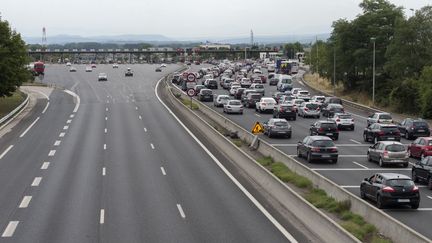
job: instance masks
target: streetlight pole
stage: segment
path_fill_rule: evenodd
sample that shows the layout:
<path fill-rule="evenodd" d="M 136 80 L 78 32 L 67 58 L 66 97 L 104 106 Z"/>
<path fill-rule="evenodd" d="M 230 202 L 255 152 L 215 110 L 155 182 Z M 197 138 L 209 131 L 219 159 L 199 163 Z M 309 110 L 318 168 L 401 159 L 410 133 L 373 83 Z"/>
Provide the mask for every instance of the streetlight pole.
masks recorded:
<path fill-rule="evenodd" d="M 376 38 L 374 37 L 372 37 L 371 40 L 373 43 L 373 87 L 372 102 L 374 106 L 375 104 L 375 68 L 376 56 L 375 52 L 376 54 L 376 46 L 375 41 L 376 43 Z"/>
<path fill-rule="evenodd" d="M 336 96 L 336 49 L 334 45 L 334 59 L 333 66 L 334 64 L 333 71 L 333 95 Z"/>

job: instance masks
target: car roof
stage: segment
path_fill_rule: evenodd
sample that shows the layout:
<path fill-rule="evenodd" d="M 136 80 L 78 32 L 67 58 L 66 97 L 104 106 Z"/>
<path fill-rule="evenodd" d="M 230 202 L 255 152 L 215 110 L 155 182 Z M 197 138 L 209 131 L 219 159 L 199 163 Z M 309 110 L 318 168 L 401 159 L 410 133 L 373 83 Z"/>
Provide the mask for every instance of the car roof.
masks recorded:
<path fill-rule="evenodd" d="M 403 145 L 403 144 L 399 142 L 395 141 L 380 141 L 378 142 L 386 145 L 390 145 L 395 144 L 404 146 Z"/>
<path fill-rule="evenodd" d="M 335 124 L 335 121 L 331 120 L 319 120 L 318 122 L 323 124 L 326 123 L 331 124 Z"/>
<path fill-rule="evenodd" d="M 273 120 L 275 122 L 287 122 L 287 123 L 289 122 L 285 119 L 277 118 L 271 118 L 268 120 Z"/>
<path fill-rule="evenodd" d="M 392 179 L 407 179 L 411 180 L 412 179 L 408 176 L 402 174 L 394 173 L 376 173 L 378 174 L 383 177 L 383 178 L 387 180 Z"/>
<path fill-rule="evenodd" d="M 332 139 L 326 136 L 309 136 L 309 138 L 315 141 L 318 140 L 326 140 L 333 141 Z"/>
<path fill-rule="evenodd" d="M 376 123 L 377 124 L 381 127 L 398 127 L 394 124 L 390 124 Z"/>

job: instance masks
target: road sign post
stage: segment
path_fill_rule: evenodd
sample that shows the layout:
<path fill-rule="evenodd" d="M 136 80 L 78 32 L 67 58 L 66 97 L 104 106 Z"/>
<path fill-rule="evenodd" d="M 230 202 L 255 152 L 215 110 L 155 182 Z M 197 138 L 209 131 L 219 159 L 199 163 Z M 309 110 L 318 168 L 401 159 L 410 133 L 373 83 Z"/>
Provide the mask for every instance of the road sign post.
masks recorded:
<path fill-rule="evenodd" d="M 192 104 L 193 100 L 192 98 L 195 94 L 195 90 L 193 88 L 189 88 L 187 91 L 187 94 L 190 98 L 190 107 L 192 111 Z"/>

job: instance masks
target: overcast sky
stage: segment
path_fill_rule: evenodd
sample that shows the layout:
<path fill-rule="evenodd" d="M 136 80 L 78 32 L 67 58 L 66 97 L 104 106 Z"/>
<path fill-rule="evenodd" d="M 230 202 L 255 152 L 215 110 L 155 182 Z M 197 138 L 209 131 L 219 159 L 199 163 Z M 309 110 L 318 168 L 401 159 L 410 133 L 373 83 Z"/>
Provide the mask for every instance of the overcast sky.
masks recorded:
<path fill-rule="evenodd" d="M 191 0 L 68 0 L 1 0 L 0 7 L 2 18 L 8 20 L 14 28 L 24 36 L 41 36 L 43 26 L 47 27 L 47 36 L 63 34 L 89 36 L 127 34 L 159 34 L 174 38 L 191 37 L 230 37 L 247 36 L 252 28 L 255 35 L 287 35 L 329 33 L 333 21 L 342 18 L 352 19 L 361 12 L 359 6 L 360 0 L 218 0 L 213 1 Z M 395 5 L 402 6 L 406 9 L 405 14 L 412 15 L 411 8 L 417 9 L 432 3 L 432 0 L 389 0 Z"/>

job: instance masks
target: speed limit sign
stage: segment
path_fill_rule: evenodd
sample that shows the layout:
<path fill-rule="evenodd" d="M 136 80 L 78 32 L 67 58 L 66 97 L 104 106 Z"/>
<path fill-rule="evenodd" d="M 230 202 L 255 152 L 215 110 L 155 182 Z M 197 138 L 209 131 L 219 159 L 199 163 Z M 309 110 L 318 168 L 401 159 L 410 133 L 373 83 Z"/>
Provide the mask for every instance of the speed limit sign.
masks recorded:
<path fill-rule="evenodd" d="M 195 96 L 195 90 L 192 88 L 191 88 L 187 90 L 187 94 L 190 98 L 191 97 Z"/>
<path fill-rule="evenodd" d="M 187 81 L 190 82 L 195 82 L 196 78 L 195 74 L 191 73 L 189 73 L 187 77 Z"/>

